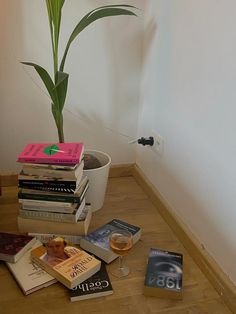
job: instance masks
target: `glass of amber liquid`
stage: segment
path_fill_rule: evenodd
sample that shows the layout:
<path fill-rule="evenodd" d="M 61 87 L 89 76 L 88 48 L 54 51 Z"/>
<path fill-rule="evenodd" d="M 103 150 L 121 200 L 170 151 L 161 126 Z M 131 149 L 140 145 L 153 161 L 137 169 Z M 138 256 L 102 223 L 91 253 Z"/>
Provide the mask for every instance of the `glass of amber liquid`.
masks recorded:
<path fill-rule="evenodd" d="M 124 265 L 123 258 L 129 251 L 132 248 L 133 244 L 132 234 L 129 231 L 125 230 L 116 230 L 111 232 L 109 239 L 109 244 L 112 251 L 118 255 L 119 255 L 119 264 L 118 268 L 112 269 L 111 268 L 111 273 L 115 276 L 120 278 L 121 277 L 127 276 L 130 272 L 130 270 L 128 266 Z"/>

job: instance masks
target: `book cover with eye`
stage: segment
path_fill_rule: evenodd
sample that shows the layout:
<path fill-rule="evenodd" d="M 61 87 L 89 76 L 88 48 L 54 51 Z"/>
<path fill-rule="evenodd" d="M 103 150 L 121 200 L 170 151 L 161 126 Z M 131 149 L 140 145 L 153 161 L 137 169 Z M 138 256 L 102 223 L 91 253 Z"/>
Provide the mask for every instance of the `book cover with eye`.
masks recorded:
<path fill-rule="evenodd" d="M 183 265 L 183 255 L 180 253 L 161 250 L 159 249 L 151 248 L 149 252 L 148 258 L 148 262 L 146 272 L 144 286 L 144 295 L 149 296 L 163 297 L 177 299 L 182 299 L 182 287 Z"/>

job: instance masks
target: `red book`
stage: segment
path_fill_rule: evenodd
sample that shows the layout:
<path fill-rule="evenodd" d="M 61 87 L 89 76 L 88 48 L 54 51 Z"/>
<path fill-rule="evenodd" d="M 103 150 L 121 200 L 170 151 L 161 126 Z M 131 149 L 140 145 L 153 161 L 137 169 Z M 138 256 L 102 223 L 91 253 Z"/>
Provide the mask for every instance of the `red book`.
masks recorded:
<path fill-rule="evenodd" d="M 14 263 L 20 259 L 24 254 L 25 252 L 31 248 L 36 241 L 36 238 L 31 236 L 25 235 L 14 234 L 8 233 L 0 232 L 0 260 L 6 261 L 7 262 Z"/>
<path fill-rule="evenodd" d="M 62 165 L 71 164 L 79 164 L 83 157 L 84 147 L 83 143 L 76 142 L 74 143 L 33 143 L 26 145 L 22 151 L 18 156 L 17 161 L 23 163 L 35 163 L 56 164 L 64 164 Z"/>

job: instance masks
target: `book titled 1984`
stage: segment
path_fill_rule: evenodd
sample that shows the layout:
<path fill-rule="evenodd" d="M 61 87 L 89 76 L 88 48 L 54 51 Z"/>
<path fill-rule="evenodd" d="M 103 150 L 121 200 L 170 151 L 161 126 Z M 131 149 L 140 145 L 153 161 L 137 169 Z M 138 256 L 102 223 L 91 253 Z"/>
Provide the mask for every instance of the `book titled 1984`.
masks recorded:
<path fill-rule="evenodd" d="M 159 249 L 151 248 L 149 254 L 148 259 L 148 263 L 145 277 L 144 288 L 144 295 L 151 296 L 176 299 L 182 299 L 182 285 L 183 263 L 183 255 L 180 253 L 161 250 Z"/>

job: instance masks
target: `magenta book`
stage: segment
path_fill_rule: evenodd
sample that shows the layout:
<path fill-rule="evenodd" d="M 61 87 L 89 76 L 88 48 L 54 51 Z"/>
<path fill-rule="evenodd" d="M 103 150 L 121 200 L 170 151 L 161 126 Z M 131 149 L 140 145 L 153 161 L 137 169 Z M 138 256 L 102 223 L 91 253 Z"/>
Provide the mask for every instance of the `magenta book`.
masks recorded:
<path fill-rule="evenodd" d="M 26 235 L 14 234 L 10 233 L 0 232 L 0 260 L 1 260 L 13 263 L 17 262 L 26 251 L 31 248 L 36 241 L 36 238 L 31 236 Z"/>
<path fill-rule="evenodd" d="M 79 164 L 83 157 L 84 147 L 83 143 L 76 142 L 74 143 L 33 143 L 26 145 L 22 151 L 18 156 L 17 161 L 23 163 L 31 163 L 64 164 Z"/>

